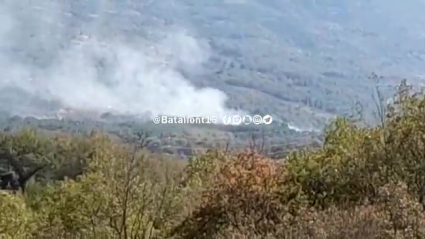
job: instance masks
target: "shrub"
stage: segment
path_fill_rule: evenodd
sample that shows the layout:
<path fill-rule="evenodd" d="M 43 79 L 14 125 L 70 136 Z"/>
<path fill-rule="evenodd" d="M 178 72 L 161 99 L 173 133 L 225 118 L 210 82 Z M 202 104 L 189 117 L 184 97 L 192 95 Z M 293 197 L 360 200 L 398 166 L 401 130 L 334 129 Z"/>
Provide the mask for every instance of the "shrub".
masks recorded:
<path fill-rule="evenodd" d="M 0 236 L 7 238 L 26 238 L 31 236 L 43 238 L 255 238 L 425 238 L 425 215 L 423 211 L 425 188 L 425 100 L 421 95 L 409 93 L 408 89 L 399 91 L 393 104 L 388 106 L 386 118 L 377 127 L 362 127 L 356 122 L 341 118 L 334 121 L 326 131 L 322 148 L 314 150 L 300 150 L 290 154 L 283 161 L 275 161 L 255 153 L 227 154 L 216 150 L 194 157 L 185 164 L 148 153 L 143 150 L 114 142 L 96 132 L 86 139 L 65 136 L 47 137 L 33 131 L 25 131 L 17 135 L 0 134 L 0 152 L 7 153 L 25 170 L 40 163 L 49 165 L 28 188 L 24 194 L 0 192 Z M 0 158 L 2 166 L 5 160 Z"/>

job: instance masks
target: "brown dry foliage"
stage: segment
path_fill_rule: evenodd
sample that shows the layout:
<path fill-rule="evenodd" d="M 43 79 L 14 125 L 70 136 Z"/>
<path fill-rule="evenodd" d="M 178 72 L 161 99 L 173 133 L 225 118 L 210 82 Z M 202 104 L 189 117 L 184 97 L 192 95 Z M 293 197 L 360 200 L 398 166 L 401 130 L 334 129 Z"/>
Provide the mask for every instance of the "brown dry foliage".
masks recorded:
<path fill-rule="evenodd" d="M 58 178 L 56 174 L 75 175 L 65 172 L 68 167 L 83 172 L 81 176 L 49 183 L 31 185 L 26 195 L 12 194 L 0 195 L 0 236 L 6 238 L 201 238 L 350 238 L 366 239 L 379 238 L 425 238 L 425 216 L 423 204 L 425 192 L 425 99 L 420 95 L 414 95 L 400 91 L 394 104 L 388 107 L 387 116 L 380 126 L 366 129 L 346 119 L 337 119 L 327 130 L 323 147 L 314 151 L 299 151 L 288 155 L 284 161 L 274 161 L 253 152 L 230 155 L 217 150 L 195 157 L 182 167 L 175 161 L 162 159 L 142 151 L 133 151 L 97 135 L 85 140 L 78 139 L 48 140 L 32 134 L 23 134 L 16 136 L 0 137 L 0 151 L 6 146 L 19 156 L 28 153 L 41 155 L 43 162 L 50 162 L 54 165 L 52 178 Z M 64 165 L 65 159 L 70 159 L 70 163 Z"/>
<path fill-rule="evenodd" d="M 424 238 L 425 215 L 421 204 L 425 191 L 425 123 L 425 101 L 421 95 L 411 94 L 404 89 L 396 95 L 394 104 L 388 107 L 386 118 L 381 126 L 373 128 L 365 128 L 345 119 L 337 119 L 328 129 L 322 149 L 313 152 L 301 151 L 289 155 L 283 163 L 278 163 L 252 153 L 231 157 L 217 172 L 211 188 L 203 192 L 202 201 L 189 217 L 172 232 L 179 238 Z"/>
<path fill-rule="evenodd" d="M 198 209 L 177 228 L 174 232 L 180 235 L 184 238 L 199 238 L 203 237 L 208 238 L 214 235 L 221 235 L 230 231 L 240 231 L 252 230 L 259 234 L 268 233 L 273 230 L 273 225 L 280 223 L 281 205 L 277 197 L 277 180 L 279 180 L 279 168 L 276 163 L 268 159 L 253 153 L 243 154 L 238 155 L 235 159 L 229 161 L 221 166 L 213 179 L 213 187 L 209 190 L 203 192 L 202 199 Z"/>

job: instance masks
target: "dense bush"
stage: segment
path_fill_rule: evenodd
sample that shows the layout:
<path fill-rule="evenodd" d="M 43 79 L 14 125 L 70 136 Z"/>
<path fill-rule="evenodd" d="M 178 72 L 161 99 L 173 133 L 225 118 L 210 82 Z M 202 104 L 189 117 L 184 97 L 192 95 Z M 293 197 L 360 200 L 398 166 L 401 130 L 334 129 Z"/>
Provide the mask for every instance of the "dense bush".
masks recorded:
<path fill-rule="evenodd" d="M 413 95 L 406 91 L 400 91 L 393 104 L 386 109 L 386 115 L 379 126 L 366 128 L 346 119 L 337 119 L 327 129 L 323 146 L 317 150 L 304 150 L 292 153 L 280 161 L 271 160 L 253 152 L 237 154 L 226 154 L 218 150 L 197 156 L 187 162 L 151 154 L 143 149 L 114 142 L 96 133 L 87 138 L 80 138 L 64 136 L 44 136 L 34 131 L 27 131 L 14 135 L 0 134 L 0 152 L 2 157 L 7 156 L 8 160 L 1 158 L 1 167 L 28 172 L 38 165 L 45 165 L 32 181 L 24 185 L 25 192 L 12 192 L 3 190 L 0 195 L 0 234 L 4 238 L 236 238 L 425 238 L 425 215 L 424 210 L 425 176 L 425 99 L 420 95 Z"/>

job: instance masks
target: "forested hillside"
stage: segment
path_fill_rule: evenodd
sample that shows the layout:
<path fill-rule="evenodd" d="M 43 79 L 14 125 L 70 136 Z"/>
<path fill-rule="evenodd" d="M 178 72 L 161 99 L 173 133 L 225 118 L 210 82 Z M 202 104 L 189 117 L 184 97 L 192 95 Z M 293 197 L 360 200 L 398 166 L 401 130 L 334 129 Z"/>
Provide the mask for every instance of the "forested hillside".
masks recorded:
<path fill-rule="evenodd" d="M 198 1 L 168 1 L 153 3 L 149 9 L 171 21 L 187 25 L 196 32 L 200 39 L 207 39 L 213 51 L 212 60 L 206 63 L 208 67 L 203 77 L 188 77 L 197 84 L 214 86 L 227 93 L 231 99 L 227 102 L 235 107 L 240 106 L 251 112 L 271 113 L 287 122 L 291 122 L 301 128 L 322 127 L 324 120 L 332 116 L 350 113 L 356 101 L 363 104 L 369 120 L 373 108 L 370 103 L 373 93 L 374 83 L 367 78 L 374 72 L 384 77 L 384 82 L 380 86 L 386 97 L 393 95 L 393 88 L 401 78 L 407 77 L 414 84 L 423 83 L 423 73 L 425 49 L 422 44 L 425 18 L 423 14 L 425 7 L 423 2 L 418 0 L 403 3 L 395 1 L 321 1 L 315 0 L 247 1 L 219 1 L 206 4 Z"/>
<path fill-rule="evenodd" d="M 228 0 L 207 2 L 190 0 L 138 1 L 134 0 L 64 1 L 27 1 L 5 0 L 0 5 L 0 187 L 0 238 L 184 238 L 188 239 L 255 238 L 425 238 L 425 149 L 425 92 L 416 91 L 421 84 L 424 65 L 424 1 L 286 0 Z M 268 125 L 154 125 L 148 118 L 153 115 L 216 116 L 235 113 L 272 114 L 275 123 Z"/>
<path fill-rule="evenodd" d="M 306 130 L 321 130 L 328 119 L 340 115 L 349 114 L 357 101 L 363 104 L 368 120 L 372 118 L 370 102 L 375 84 L 368 79 L 373 71 L 386 79 L 380 86 L 386 97 L 391 95 L 399 79 L 406 77 L 414 84 L 421 84 L 424 52 L 423 42 L 424 2 L 417 0 L 405 4 L 397 1 L 319 1 L 311 0 L 257 1 L 253 0 L 201 2 L 190 0 L 171 0 L 147 2 L 104 0 L 95 2 L 85 1 L 56 3 L 48 1 L 26 4 L 7 0 L 1 10 L 5 14 L 0 47 L 2 54 L 2 109 L 23 115 L 38 115 L 59 109 L 62 105 L 78 108 L 89 108 L 104 112 L 112 109 L 120 113 L 141 114 L 147 112 L 173 114 L 213 114 L 230 113 L 222 104 L 251 113 L 271 114 L 278 120 Z"/>
<path fill-rule="evenodd" d="M 288 238 L 424 238 L 425 215 L 423 205 L 425 174 L 423 163 L 425 100 L 423 94 L 413 94 L 406 85 L 401 85 L 393 104 L 384 109 L 385 115 L 380 126 L 372 128 L 359 127 L 356 122 L 345 119 L 338 119 L 330 125 L 325 135 L 325 141 L 320 149 L 296 151 L 279 160 L 272 160 L 254 152 L 240 153 L 223 149 L 210 151 L 196 156 L 187 161 L 182 161 L 161 155 L 149 153 L 144 149 L 146 141 L 141 136 L 137 144 L 124 144 L 113 141 L 95 132 L 87 137 L 74 137 L 64 134 L 52 137 L 30 131 L 13 134 L 2 133 L 0 140 L 0 158 L 2 167 L 0 201 L 0 235 L 7 238 Z"/>

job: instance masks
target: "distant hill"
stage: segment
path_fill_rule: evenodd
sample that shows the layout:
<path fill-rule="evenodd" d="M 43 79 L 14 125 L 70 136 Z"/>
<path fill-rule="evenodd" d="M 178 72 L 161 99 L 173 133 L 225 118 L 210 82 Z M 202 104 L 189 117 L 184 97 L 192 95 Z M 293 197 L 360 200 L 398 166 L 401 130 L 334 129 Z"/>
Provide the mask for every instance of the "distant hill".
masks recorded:
<path fill-rule="evenodd" d="M 424 81 L 425 37 L 425 2 L 417 0 L 403 2 L 392 0 L 357 0 L 280 0 L 231 0 L 213 1 L 177 0 L 149 1 L 143 3 L 134 0 L 72 1 L 57 3 L 42 1 L 25 5 L 9 0 L 0 9 L 4 14 L 0 32 L 4 38 L 0 42 L 1 59 L 0 84 L 0 110 L 23 116 L 55 115 L 62 107 L 99 108 L 100 113 L 106 113 L 110 104 L 116 104 L 114 110 L 129 111 L 145 114 L 142 109 L 178 112 L 183 111 L 224 112 L 221 93 L 212 89 L 218 89 L 228 96 L 226 104 L 229 108 L 253 114 L 271 114 L 277 123 L 269 130 L 282 132 L 277 134 L 284 141 L 310 133 L 315 135 L 334 116 L 350 114 L 356 102 L 362 104 L 366 118 L 371 119 L 374 106 L 372 102 L 374 82 L 367 77 L 373 72 L 384 77 L 380 86 L 386 98 L 391 95 L 393 87 L 403 78 L 408 78 L 411 84 L 420 84 Z M 209 91 L 198 91 L 202 87 L 209 87 Z M 132 49 L 142 53 L 132 55 Z"/>
<path fill-rule="evenodd" d="M 383 76 L 388 87 L 380 89 L 389 94 L 392 86 L 405 77 L 415 83 L 420 80 L 419 75 L 423 75 L 425 63 L 425 47 L 423 43 L 425 35 L 425 2 L 417 0 L 406 2 L 378 0 L 374 1 L 362 0 L 357 1 L 339 0 L 312 0 L 254 1 L 250 0 L 238 1 L 225 0 L 205 3 L 198 1 L 158 1 L 151 4 L 152 12 L 170 21 L 181 22 L 193 28 L 199 36 L 208 40 L 214 51 L 214 56 L 206 68 L 211 71 L 203 76 L 192 79 L 195 83 L 217 87 L 231 96 L 230 105 L 250 110 L 274 114 L 298 126 L 307 128 L 332 115 L 349 113 L 354 103 L 358 101 L 365 105 L 365 109 L 370 114 L 374 83 L 367 77 L 373 72 Z"/>

